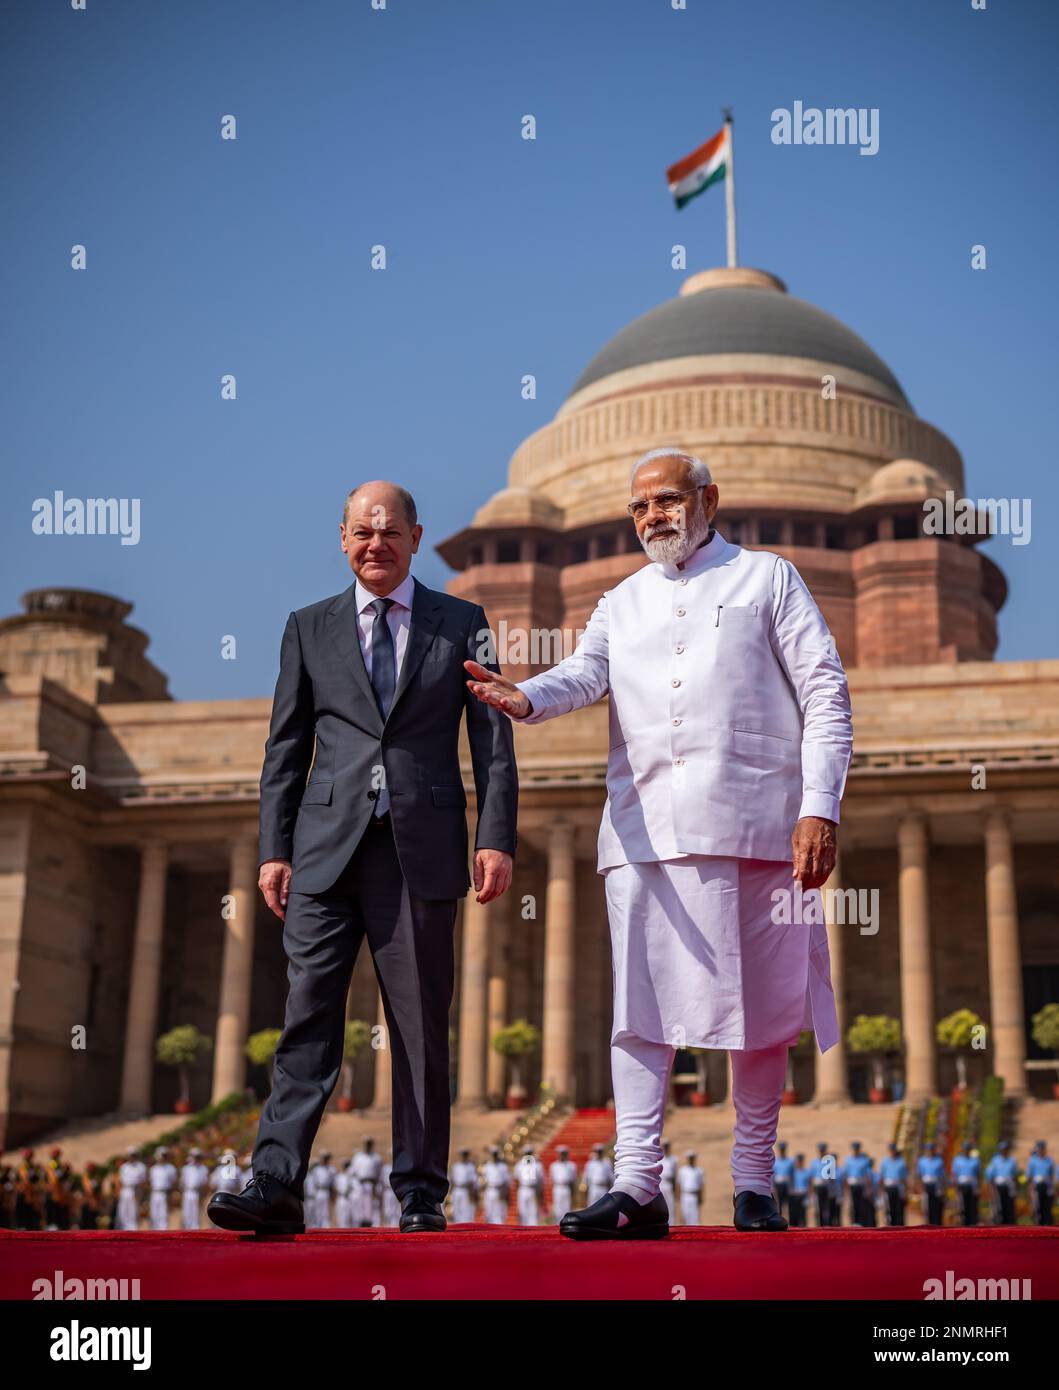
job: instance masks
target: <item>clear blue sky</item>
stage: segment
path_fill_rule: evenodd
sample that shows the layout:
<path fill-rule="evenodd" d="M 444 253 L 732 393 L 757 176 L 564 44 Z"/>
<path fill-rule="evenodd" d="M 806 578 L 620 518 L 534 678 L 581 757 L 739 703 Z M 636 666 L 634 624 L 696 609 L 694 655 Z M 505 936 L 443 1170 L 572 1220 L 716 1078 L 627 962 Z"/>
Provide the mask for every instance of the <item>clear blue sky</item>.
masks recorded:
<path fill-rule="evenodd" d="M 1051 0 L 966 1 L 692 0 L 683 14 L 663 0 L 392 0 L 383 14 L 363 0 L 89 1 L 83 14 L 60 0 L 3 6 L 4 250 L 0 263 L 5 348 L 0 606 L 12 613 L 23 589 L 50 584 L 92 587 L 128 597 L 178 698 L 269 695 L 287 611 L 344 588 L 351 577 L 336 542 L 340 498 L 366 476 L 395 476 L 415 491 L 427 530 L 416 574 L 442 588 L 449 572 L 431 549 L 502 485 L 513 448 L 553 416 L 586 361 L 621 326 L 679 289 L 668 248 L 684 240 L 692 270 L 724 261 L 722 188 L 675 213 L 663 170 L 719 128 L 722 103 L 735 108 L 741 262 L 777 272 L 794 293 L 843 318 L 892 366 L 916 409 L 950 436 L 965 457 L 969 495 L 1032 498 L 1033 543 L 990 542 L 1013 591 L 1001 618 L 1001 658 L 1059 657 L 1055 523 L 1056 185 L 1054 91 L 1059 9 Z M 31 502 L 60 488 L 69 496 L 140 496 L 142 542 L 31 535 Z M 879 107 L 881 151 L 771 145 L 770 112 L 793 105 Z M 386 244 L 390 269 L 372 273 L 368 248 Z M 969 270 L 971 244 L 986 244 L 989 270 Z M 220 400 L 220 376 L 237 375 L 238 401 Z M 68 268 L 73 243 L 87 246 L 87 272 Z M 538 400 L 519 398 L 523 373 L 538 376 Z M 538 118 L 536 143 L 519 138 L 525 112 Z M 220 118 L 237 116 L 238 140 L 220 140 Z M 238 638 L 238 661 L 220 660 L 223 635 Z"/>

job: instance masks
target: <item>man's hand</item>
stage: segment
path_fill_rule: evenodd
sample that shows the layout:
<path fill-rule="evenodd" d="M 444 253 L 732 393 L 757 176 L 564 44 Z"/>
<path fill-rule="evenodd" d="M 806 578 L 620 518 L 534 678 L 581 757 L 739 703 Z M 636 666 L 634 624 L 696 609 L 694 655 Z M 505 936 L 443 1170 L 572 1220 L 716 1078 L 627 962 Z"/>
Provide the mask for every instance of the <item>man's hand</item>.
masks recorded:
<path fill-rule="evenodd" d="M 812 816 L 799 819 L 792 833 L 793 877 L 800 880 L 803 890 L 814 889 L 824 884 L 834 868 L 837 854 L 837 842 L 836 823 L 826 819 Z"/>
<path fill-rule="evenodd" d="M 262 862 L 259 871 L 259 887 L 270 910 L 282 920 L 285 920 L 285 914 L 288 898 L 292 867 L 289 861 L 274 859 Z"/>
<path fill-rule="evenodd" d="M 465 668 L 474 679 L 467 681 L 468 688 L 481 701 L 492 705 L 513 718 L 523 718 L 531 712 L 530 700 L 511 682 L 470 659 L 464 662 Z"/>
<path fill-rule="evenodd" d="M 491 849 L 479 849 L 475 852 L 473 879 L 477 903 L 484 904 L 502 895 L 509 888 L 512 878 L 513 861 L 511 855 L 505 852 Z"/>

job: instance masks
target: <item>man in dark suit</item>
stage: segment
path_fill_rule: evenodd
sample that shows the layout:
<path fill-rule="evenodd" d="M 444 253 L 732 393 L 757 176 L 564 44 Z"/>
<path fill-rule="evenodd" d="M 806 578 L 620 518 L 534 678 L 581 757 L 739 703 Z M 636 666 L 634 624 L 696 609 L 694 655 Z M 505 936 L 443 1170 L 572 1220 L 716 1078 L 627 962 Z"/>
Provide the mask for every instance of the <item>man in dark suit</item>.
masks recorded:
<path fill-rule="evenodd" d="M 409 572 L 423 532 L 410 494 L 392 483 L 364 483 L 347 497 L 340 538 L 356 580 L 344 593 L 290 614 L 286 628 L 261 781 L 259 886 L 270 908 L 283 920 L 289 984 L 285 1026 L 275 1055 L 273 1088 L 262 1114 L 250 1180 L 241 1194 L 215 1194 L 206 1211 L 224 1229 L 270 1234 L 301 1232 L 303 1186 L 313 1141 L 342 1064 L 346 996 L 359 945 L 366 936 L 380 985 L 392 1057 L 393 1189 L 402 1206 L 401 1231 L 443 1230 L 450 1123 L 448 1021 L 453 985 L 453 931 L 458 901 L 469 888 L 466 799 L 459 763 L 459 730 L 465 717 L 478 805 L 473 881 L 478 903 L 496 898 L 510 886 L 516 837 L 517 777 L 509 723 L 498 710 L 480 703 L 467 691 L 463 662 L 492 648 L 482 607 L 422 586 Z"/>

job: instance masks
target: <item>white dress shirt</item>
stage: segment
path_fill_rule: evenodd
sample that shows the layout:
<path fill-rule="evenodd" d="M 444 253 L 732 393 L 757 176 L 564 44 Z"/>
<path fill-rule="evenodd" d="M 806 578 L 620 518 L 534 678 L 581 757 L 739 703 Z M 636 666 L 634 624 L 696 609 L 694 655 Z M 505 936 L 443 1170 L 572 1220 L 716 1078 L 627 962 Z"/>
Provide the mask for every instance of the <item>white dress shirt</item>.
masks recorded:
<path fill-rule="evenodd" d="M 415 582 L 410 572 L 401 583 L 387 595 L 379 596 L 366 589 L 358 579 L 355 584 L 355 601 L 360 646 L 369 681 L 372 677 L 372 638 L 375 615 L 372 605 L 380 596 L 390 599 L 393 603 L 385 615 L 394 644 L 395 665 L 394 680 L 395 686 L 400 673 L 408 641 Z M 385 814 L 390 804 L 388 789 L 383 785 L 376 803 L 374 814 L 379 817 Z"/>
<path fill-rule="evenodd" d="M 574 653 L 549 670 L 518 685 L 534 706 L 525 723 L 541 722 L 609 696 L 608 796 L 599 833 L 598 871 L 628 863 L 663 861 L 691 854 L 790 862 L 792 829 L 802 815 L 837 820 L 852 747 L 851 708 L 845 674 L 824 619 L 796 569 L 782 556 L 735 546 L 718 532 L 680 566 L 655 562 L 641 569 L 602 596 Z"/>

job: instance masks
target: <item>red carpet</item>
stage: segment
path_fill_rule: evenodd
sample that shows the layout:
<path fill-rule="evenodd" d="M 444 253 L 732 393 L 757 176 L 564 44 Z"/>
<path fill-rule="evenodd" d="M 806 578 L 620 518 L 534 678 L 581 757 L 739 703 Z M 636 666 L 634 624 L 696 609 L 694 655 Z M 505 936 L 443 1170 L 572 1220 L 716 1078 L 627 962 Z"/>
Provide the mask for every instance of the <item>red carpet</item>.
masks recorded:
<path fill-rule="evenodd" d="M 439 1235 L 404 1237 L 392 1231 L 322 1232 L 264 1242 L 220 1232 L 170 1233 L 0 1233 L 0 1299 L 30 1299 L 36 1279 L 75 1278 L 139 1278 L 141 1299 L 574 1299 L 671 1299 L 682 1295 L 689 1299 L 922 1299 L 927 1278 L 1031 1279 L 1031 1300 L 1059 1299 L 1059 1229 L 1015 1228 L 801 1231 L 772 1235 L 739 1234 L 727 1228 L 678 1229 L 665 1242 L 576 1244 L 560 1237 L 553 1228 L 502 1228 L 468 1224 Z"/>

